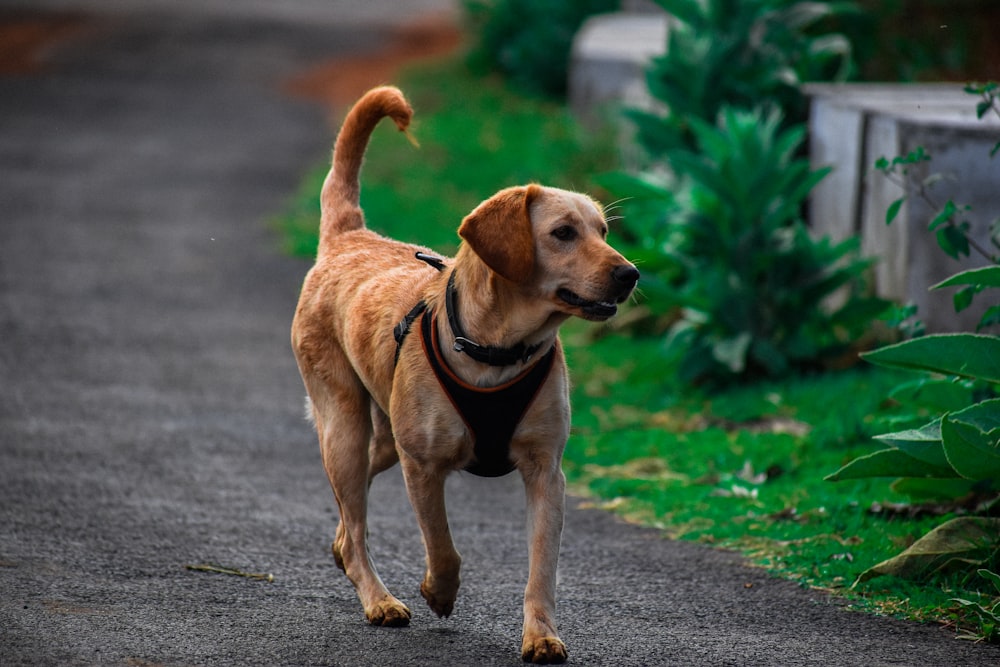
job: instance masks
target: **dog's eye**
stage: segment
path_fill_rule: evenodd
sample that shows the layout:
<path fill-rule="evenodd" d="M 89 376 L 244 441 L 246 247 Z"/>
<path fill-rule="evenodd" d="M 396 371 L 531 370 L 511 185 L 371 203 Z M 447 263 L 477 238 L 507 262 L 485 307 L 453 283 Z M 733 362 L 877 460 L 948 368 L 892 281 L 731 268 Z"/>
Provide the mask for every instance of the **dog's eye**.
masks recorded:
<path fill-rule="evenodd" d="M 552 231 L 552 235 L 560 241 L 569 241 L 574 239 L 577 235 L 576 229 L 568 225 L 563 225 Z"/>

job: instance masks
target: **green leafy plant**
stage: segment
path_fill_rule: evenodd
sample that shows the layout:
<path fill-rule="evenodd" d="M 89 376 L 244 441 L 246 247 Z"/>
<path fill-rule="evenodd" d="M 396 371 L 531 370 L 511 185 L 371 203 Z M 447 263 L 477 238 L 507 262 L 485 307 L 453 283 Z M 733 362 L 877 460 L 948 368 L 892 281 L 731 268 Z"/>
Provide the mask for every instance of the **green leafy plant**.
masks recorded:
<path fill-rule="evenodd" d="M 713 123 L 723 106 L 780 110 L 791 124 L 804 121 L 807 103 L 799 88 L 802 82 L 846 78 L 851 68 L 851 44 L 843 35 L 821 31 L 824 21 L 854 10 L 853 4 L 845 2 L 782 0 L 656 0 L 674 18 L 665 54 L 653 60 L 647 74 L 649 94 L 666 106 L 667 114 L 638 110 L 628 113 L 638 127 L 640 141 L 654 156 L 677 145 L 693 146 L 690 118 Z"/>
<path fill-rule="evenodd" d="M 928 372 L 940 376 L 970 380 L 977 384 L 952 380 L 922 380 L 941 399 L 939 417 L 921 427 L 878 436 L 894 446 L 849 463 L 828 478 L 833 480 L 868 476 L 892 476 L 904 478 L 964 479 L 979 487 L 994 488 L 1000 483 L 1000 427 L 1000 402 L 994 399 L 993 385 L 1000 384 L 1000 337 L 974 334 L 945 334 L 920 337 L 862 355 L 871 363 Z M 931 159 L 923 147 L 918 147 L 906 156 L 878 159 L 876 169 L 910 192 L 891 203 L 886 213 L 886 224 L 894 222 L 907 196 L 920 196 L 937 212 L 927 228 L 935 233 L 941 250 L 954 258 L 976 252 L 990 262 L 989 266 L 963 271 L 930 288 L 960 287 L 953 300 L 955 311 L 961 311 L 971 303 L 974 296 L 989 288 L 1000 287 L 1000 267 L 997 255 L 976 243 L 970 236 L 971 223 L 963 217 L 971 208 L 957 205 L 950 200 L 941 206 L 931 198 L 929 189 L 938 176 L 916 182 L 909 168 Z M 976 110 L 980 119 L 991 110 L 1000 115 L 997 83 L 966 86 L 966 92 L 981 97 Z M 978 324 L 977 331 L 1000 322 L 1000 303 L 987 309 Z M 968 484 L 942 487 L 967 492 L 973 487 Z M 993 237 L 994 249 L 1000 249 L 1000 241 Z M 911 480 L 908 485 L 915 489 L 921 486 Z M 907 393 L 908 386 L 897 389 L 900 394 Z"/>
<path fill-rule="evenodd" d="M 882 348 L 862 355 L 868 361 L 882 366 L 930 372 L 941 376 L 974 380 L 974 384 L 953 380 L 923 382 L 923 386 L 935 393 L 934 401 L 939 405 L 951 405 L 955 408 L 919 427 L 878 435 L 877 439 L 891 446 L 851 461 L 827 478 L 832 481 L 870 477 L 893 477 L 908 480 L 896 487 L 918 497 L 945 494 L 989 493 L 1000 489 L 1000 399 L 994 398 L 990 386 L 1000 382 L 1000 337 L 979 334 L 962 333 L 925 336 Z M 940 485 L 927 480 L 964 480 L 962 484 Z M 992 397 L 976 401 L 976 395 Z"/>
<path fill-rule="evenodd" d="M 615 174 L 599 181 L 616 196 L 624 198 L 622 240 L 628 255 L 640 264 L 645 308 L 623 322 L 641 331 L 667 331 L 667 356 L 680 358 L 680 375 L 688 381 L 721 384 L 816 367 L 845 350 L 888 304 L 859 296 L 866 263 L 858 258 L 856 240 L 836 244 L 810 237 L 801 214 L 810 191 L 827 171 L 813 171 L 801 156 L 805 103 L 800 88 L 802 81 L 845 77 L 850 69 L 850 44 L 844 37 L 824 29 L 830 19 L 853 10 L 851 3 L 784 0 L 657 0 L 674 18 L 665 55 L 654 60 L 646 74 L 649 92 L 662 106 L 657 110 L 628 110 L 653 166 L 639 175 Z"/>
<path fill-rule="evenodd" d="M 964 511 L 976 513 L 991 507 L 1000 491 L 1000 399 L 995 388 L 1000 384 L 1000 337 L 976 333 L 925 335 L 864 354 L 866 360 L 877 365 L 925 372 L 923 379 L 896 387 L 894 397 L 929 408 L 934 417 L 922 425 L 875 436 L 890 447 L 854 459 L 825 479 L 835 481 L 877 477 L 894 477 L 893 489 L 916 499 L 964 498 Z M 925 577 L 944 568 L 971 569 L 997 559 L 1000 518 L 959 517 L 941 524 L 902 553 L 867 570 L 858 581 L 885 574 L 903 577 Z M 970 209 L 948 202 L 938 209 L 928 228 L 936 233 L 940 249 L 955 258 L 975 250 L 991 262 L 990 266 L 961 272 L 933 286 L 932 289 L 961 286 L 954 299 L 955 310 L 966 308 L 975 295 L 991 287 L 1000 287 L 1000 267 L 995 256 L 969 238 L 971 223 L 958 217 Z M 931 159 L 921 147 L 904 157 L 879 160 L 876 168 L 905 185 L 909 166 Z M 996 106 L 996 85 L 968 88 L 968 92 L 984 96 L 976 109 L 980 117 Z M 982 316 L 978 329 L 1000 321 L 1000 306 L 995 305 Z M 905 198 L 895 200 L 886 213 L 887 224 L 893 223 Z M 914 191 L 930 203 L 926 181 L 915 184 Z"/>
<path fill-rule="evenodd" d="M 466 15 L 477 40 L 470 55 L 471 61 L 479 67 L 503 72 L 514 84 L 530 92 L 560 97 L 565 93 L 572 40 L 577 30 L 586 18 L 597 13 L 614 11 L 618 8 L 619 0 L 463 0 Z"/>
<path fill-rule="evenodd" d="M 952 518 L 930 531 L 901 553 L 886 560 L 863 572 L 859 577 L 855 585 L 863 583 L 877 577 L 887 575 L 926 581 L 934 576 L 957 570 L 965 570 L 970 567 L 980 567 L 995 561 L 1000 545 L 1000 518 L 966 517 Z"/>
<path fill-rule="evenodd" d="M 676 246 L 662 251 L 681 269 L 668 300 L 682 311 L 679 320 L 670 328 L 668 351 L 681 355 L 680 376 L 688 381 L 721 384 L 739 379 L 778 375 L 816 365 L 820 360 L 842 354 L 887 304 L 880 300 L 853 295 L 840 308 L 828 309 L 823 303 L 840 289 L 857 286 L 868 263 L 856 257 L 856 240 L 837 243 L 811 238 L 800 215 L 805 200 L 814 185 L 827 174 L 827 170 L 812 171 L 807 160 L 795 156 L 804 136 L 804 128 L 782 129 L 782 115 L 776 111 L 742 111 L 725 108 L 716 127 L 693 117 L 690 121 L 696 149 L 672 149 L 666 156 L 676 172 L 684 175 L 689 186 L 688 201 L 675 223 L 681 227 Z"/>

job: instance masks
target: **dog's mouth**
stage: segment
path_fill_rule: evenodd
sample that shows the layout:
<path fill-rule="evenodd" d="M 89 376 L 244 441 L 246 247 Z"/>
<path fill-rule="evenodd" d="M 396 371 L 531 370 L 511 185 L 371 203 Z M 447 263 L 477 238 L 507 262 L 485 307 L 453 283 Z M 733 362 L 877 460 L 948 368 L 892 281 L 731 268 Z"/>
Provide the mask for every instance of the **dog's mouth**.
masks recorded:
<path fill-rule="evenodd" d="M 580 310 L 585 318 L 595 320 L 605 320 L 610 318 L 617 313 L 618 308 L 615 303 L 607 301 L 593 301 L 585 299 L 577 294 L 566 288 L 561 288 L 557 290 L 556 295 L 562 301 Z"/>

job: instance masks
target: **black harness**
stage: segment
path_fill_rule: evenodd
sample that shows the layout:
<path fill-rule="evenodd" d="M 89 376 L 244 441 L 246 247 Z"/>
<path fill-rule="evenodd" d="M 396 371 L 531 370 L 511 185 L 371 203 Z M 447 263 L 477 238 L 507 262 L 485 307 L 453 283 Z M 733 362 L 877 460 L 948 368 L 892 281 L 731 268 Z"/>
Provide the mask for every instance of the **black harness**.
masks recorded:
<path fill-rule="evenodd" d="M 416 319 L 421 318 L 420 333 L 423 350 L 439 383 L 474 438 L 474 460 L 464 469 L 478 476 L 497 477 L 511 473 L 516 467 L 510 459 L 510 445 L 515 431 L 551 370 L 555 356 L 555 345 L 536 363 L 519 376 L 500 386 L 485 388 L 469 385 L 456 376 L 448 366 L 441 351 L 434 314 L 422 300 L 403 319 L 393 330 L 397 344 L 396 357 L 397 362 L 402 345 Z M 455 336 L 454 349 L 468 355 L 477 361 L 494 366 L 510 365 L 522 361 L 527 362 L 539 351 L 541 344 L 525 346 L 523 342 L 511 348 L 501 348 L 480 345 L 467 338 L 459 323 L 455 300 L 454 275 L 452 271 L 446 294 L 446 310 L 449 323 Z M 440 270 L 445 269 L 441 260 L 417 252 L 417 258 Z"/>

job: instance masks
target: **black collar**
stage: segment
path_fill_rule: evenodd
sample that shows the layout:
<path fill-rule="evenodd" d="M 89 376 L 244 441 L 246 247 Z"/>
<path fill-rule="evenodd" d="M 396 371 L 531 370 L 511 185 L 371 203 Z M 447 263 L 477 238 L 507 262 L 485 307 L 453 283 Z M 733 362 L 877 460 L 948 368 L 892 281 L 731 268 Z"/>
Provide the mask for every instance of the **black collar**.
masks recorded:
<path fill-rule="evenodd" d="M 455 282 L 455 272 L 453 268 L 447 284 L 445 304 L 449 325 L 455 337 L 453 350 L 464 353 L 476 361 L 493 366 L 507 366 L 522 362 L 527 363 L 542 347 L 541 343 L 529 346 L 521 342 L 515 346 L 508 348 L 481 345 L 473 341 L 466 336 L 460 322 L 457 310 Z"/>
<path fill-rule="evenodd" d="M 448 321 L 454 336 L 453 349 L 466 354 L 476 361 L 493 366 L 507 366 L 522 362 L 527 363 L 542 347 L 541 343 L 527 346 L 522 342 L 511 348 L 503 348 L 480 345 L 467 337 L 459 321 L 456 302 L 455 273 L 453 268 L 447 284 L 445 304 Z M 397 363 L 402 345 L 409 332 L 413 322 L 423 313 L 427 306 L 422 300 L 412 309 L 394 329 L 394 335 L 397 345 L 395 359 Z M 444 271 L 445 265 L 441 259 L 418 251 L 416 258 L 425 262 L 439 271 Z"/>

